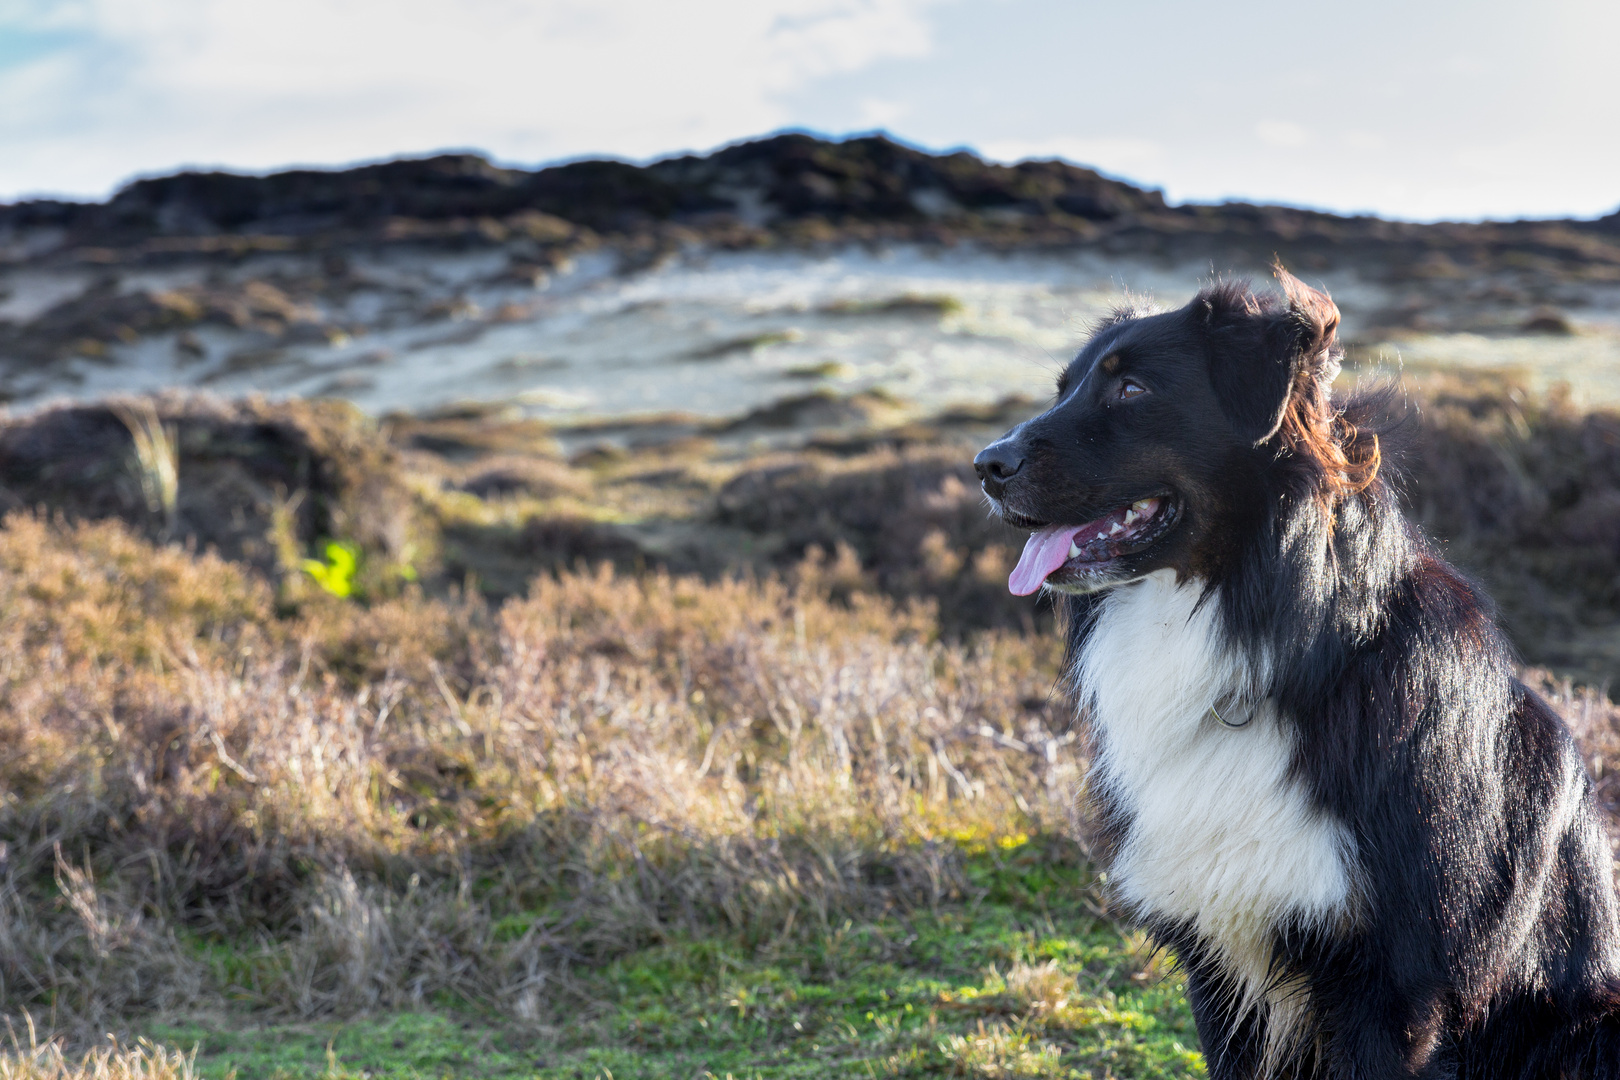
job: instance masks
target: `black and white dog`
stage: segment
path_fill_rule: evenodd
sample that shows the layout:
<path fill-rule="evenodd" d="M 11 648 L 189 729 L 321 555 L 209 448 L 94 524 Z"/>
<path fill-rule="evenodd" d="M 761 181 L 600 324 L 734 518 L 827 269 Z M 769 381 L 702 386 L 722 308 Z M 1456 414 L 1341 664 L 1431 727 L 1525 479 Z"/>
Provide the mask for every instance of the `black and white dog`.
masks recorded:
<path fill-rule="evenodd" d="M 1067 611 L 1070 677 L 1094 746 L 1089 788 L 1113 889 L 1156 939 L 1179 956 L 1212 1078 L 1620 1078 L 1620 929 L 1610 856 L 1578 751 L 1557 715 L 1515 679 L 1487 600 L 1404 521 L 1381 465 L 1375 401 L 1332 402 L 1330 385 L 1339 368 L 1336 305 L 1278 268 L 1283 295 L 1256 294 L 1245 284 L 1216 284 L 1177 312 L 1122 311 L 1099 328 L 1058 381 L 1056 404 L 980 452 L 975 465 L 996 511 L 1032 534 L 1009 583 L 1015 594 L 1052 590 Z"/>

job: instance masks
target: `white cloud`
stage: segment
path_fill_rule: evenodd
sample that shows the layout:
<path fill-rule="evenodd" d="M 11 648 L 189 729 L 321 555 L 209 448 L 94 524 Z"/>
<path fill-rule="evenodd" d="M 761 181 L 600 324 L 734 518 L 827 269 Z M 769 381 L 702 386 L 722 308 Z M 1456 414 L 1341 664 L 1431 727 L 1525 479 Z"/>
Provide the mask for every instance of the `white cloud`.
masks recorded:
<path fill-rule="evenodd" d="M 723 0 L 678 4 L 655 0 L 280 0 L 81 0 L 74 4 L 0 5 L 0 28 L 68 30 L 82 35 L 63 49 L 0 73 L 0 193 L 47 190 L 98 193 L 134 171 L 166 170 L 187 162 L 264 169 L 295 162 L 340 162 L 448 147 L 481 147 L 509 160 L 535 160 L 590 153 L 642 157 L 768 131 L 792 121 L 777 99 L 813 80 L 858 69 L 884 58 L 925 55 L 931 46 L 928 9 L 943 0 Z"/>
<path fill-rule="evenodd" d="M 1311 133 L 1303 126 L 1294 122 L 1270 119 L 1258 122 L 1254 128 L 1255 135 L 1263 143 L 1270 146 L 1287 149 L 1304 147 L 1311 142 Z"/>

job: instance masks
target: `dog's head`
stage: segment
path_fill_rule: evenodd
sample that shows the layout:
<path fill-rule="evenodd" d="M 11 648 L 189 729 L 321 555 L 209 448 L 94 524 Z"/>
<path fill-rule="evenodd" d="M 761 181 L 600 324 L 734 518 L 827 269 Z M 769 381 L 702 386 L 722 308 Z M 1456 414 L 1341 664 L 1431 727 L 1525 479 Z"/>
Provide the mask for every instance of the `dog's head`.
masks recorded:
<path fill-rule="evenodd" d="M 1004 520 L 1033 532 L 1008 584 L 1013 592 L 1025 596 L 1043 586 L 1076 594 L 1109 588 L 1169 567 L 1184 576 L 1212 577 L 1264 509 L 1266 468 L 1289 451 L 1332 457 L 1335 451 L 1328 395 L 1341 353 L 1334 338 L 1340 315 L 1332 300 L 1277 268 L 1283 295 L 1254 293 L 1246 283 L 1223 283 L 1205 290 L 1182 309 L 1165 313 L 1124 311 L 1098 328 L 1059 379 L 1055 404 L 986 447 L 974 461 L 985 493 Z"/>

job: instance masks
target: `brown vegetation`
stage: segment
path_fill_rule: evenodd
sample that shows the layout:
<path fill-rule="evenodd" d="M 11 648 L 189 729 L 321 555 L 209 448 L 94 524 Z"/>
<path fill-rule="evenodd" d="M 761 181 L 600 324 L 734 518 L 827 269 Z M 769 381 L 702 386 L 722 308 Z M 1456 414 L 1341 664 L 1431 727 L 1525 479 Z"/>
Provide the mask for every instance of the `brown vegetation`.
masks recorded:
<path fill-rule="evenodd" d="M 0 1080 L 195 1080 L 198 1074 L 195 1065 L 195 1051 L 189 1054 L 156 1045 L 143 1039 L 130 1046 L 122 1045 L 115 1039 L 86 1051 L 75 1059 L 64 1052 L 61 1040 L 40 1041 L 37 1032 L 30 1025 L 26 1046 L 12 1028 L 10 1052 L 0 1056 Z"/>
<path fill-rule="evenodd" d="M 433 595 L 470 580 L 492 602 L 523 593 L 531 576 L 609 561 L 625 573 L 661 569 L 713 578 L 741 571 L 792 575 L 807 557 L 834 594 L 860 591 L 934 603 L 942 631 L 951 638 L 989 627 L 1049 626 L 1050 609 L 1008 595 L 1003 581 L 1023 539 L 985 514 L 970 459 L 981 442 L 1040 407 L 1024 400 L 887 427 L 880 415 L 853 429 L 823 428 L 794 450 L 760 451 L 679 416 L 621 429 L 556 430 L 532 419 L 475 409 L 392 419 L 380 427 L 338 401 L 236 402 L 176 394 L 152 402 L 149 426 L 172 431 L 178 489 L 171 515 L 153 506 L 130 403 L 58 407 L 0 425 L 0 506 L 65 513 L 75 521 L 119 517 L 153 540 L 171 537 L 249 564 L 293 603 L 312 587 L 297 568 L 331 539 L 353 544 L 362 554 L 357 589 L 377 597 L 395 595 L 407 580 L 420 580 Z M 1536 396 L 1503 374 L 1414 380 L 1378 447 L 1420 525 L 1492 593 L 1523 658 L 1596 686 L 1620 678 L 1620 413 L 1576 408 L 1562 391 Z"/>
<path fill-rule="evenodd" d="M 0 991 L 9 1009 L 48 1013 L 55 1025 L 97 1030 L 142 1010 L 193 1009 L 233 1001 L 300 1017 L 412 1002 L 446 989 L 530 1020 L 557 1003 L 574 969 L 696 925 L 726 925 L 762 940 L 851 914 L 932 903 L 961 891 L 956 842 L 1013 828 L 1065 830 L 1075 767 L 1051 691 L 1051 643 L 995 634 L 964 647 L 940 643 L 928 611 L 859 595 L 835 604 L 810 585 L 586 574 L 538 579 L 531 594 L 494 614 L 477 601 L 431 600 L 414 591 L 368 606 L 312 597 L 295 615 L 278 618 L 271 590 L 235 564 L 141 541 L 118 523 L 69 526 L 13 515 L 0 533 L 0 654 L 6 658 L 0 712 Z"/>
<path fill-rule="evenodd" d="M 578 435 L 496 415 L 419 418 L 380 428 L 342 405 L 173 399 L 52 409 L 0 427 L 0 482 L 12 508 L 0 544 L 0 999 L 61 1029 L 90 1032 L 145 1014 L 247 1007 L 295 1018 L 411 1004 L 445 991 L 533 1023 L 571 999 L 577 972 L 653 942 L 716 925 L 760 945 L 877 912 L 925 907 L 965 893 L 961 850 L 1013 831 L 1080 837 L 1071 815 L 1079 761 L 1054 691 L 1057 641 L 1002 585 L 1018 537 L 987 520 L 971 481 L 968 450 L 1009 416 L 967 413 L 758 454 L 675 427 L 568 464 L 561 446 Z M 1619 420 L 1500 384 L 1423 383 L 1390 451 L 1417 517 L 1492 588 L 1525 655 L 1556 670 L 1531 675 L 1572 720 L 1609 811 L 1619 809 L 1620 711 L 1591 689 L 1613 670 L 1620 496 Z M 326 594 L 300 566 L 328 538 L 354 544 L 362 565 L 350 600 Z M 174 514 L 155 514 L 142 478 L 141 432 L 172 444 L 178 481 Z"/>
<path fill-rule="evenodd" d="M 1481 578 L 1499 605 L 1504 622 L 1525 659 L 1596 685 L 1620 684 L 1620 412 L 1579 410 L 1562 388 L 1538 397 L 1507 378 L 1476 374 L 1467 378 L 1438 376 L 1425 381 L 1413 396 L 1409 430 L 1395 434 L 1411 444 L 1403 466 L 1408 475 L 1407 494 L 1413 518 L 1443 542 L 1448 557 Z"/>

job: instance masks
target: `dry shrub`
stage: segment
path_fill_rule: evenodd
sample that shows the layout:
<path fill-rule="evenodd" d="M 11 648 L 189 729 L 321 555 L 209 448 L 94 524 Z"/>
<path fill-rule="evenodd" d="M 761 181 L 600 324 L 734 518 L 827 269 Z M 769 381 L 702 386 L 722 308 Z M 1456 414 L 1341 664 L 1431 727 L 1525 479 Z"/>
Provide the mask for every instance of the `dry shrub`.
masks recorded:
<path fill-rule="evenodd" d="M 785 569 L 813 547 L 829 553 L 842 546 L 853 552 L 862 572 L 860 586 L 903 598 L 922 597 L 937 599 L 943 627 L 949 634 L 992 627 L 1033 628 L 1036 611 L 1027 600 L 1010 596 L 1005 582 L 1025 538 L 989 515 L 971 465 L 973 450 L 960 444 L 899 450 L 883 449 L 842 460 L 816 455 L 763 464 L 738 475 L 718 494 L 716 519 L 719 523 L 775 538 L 781 555 L 779 566 Z"/>
<path fill-rule="evenodd" d="M 1446 543 L 1447 556 L 1485 581 L 1517 645 L 1530 662 L 1556 667 L 1598 684 L 1617 680 L 1620 613 L 1620 413 L 1610 410 L 1582 411 L 1573 404 L 1565 386 L 1537 396 L 1510 377 L 1478 374 L 1465 378 L 1434 376 L 1422 381 L 1416 393 L 1415 447 L 1406 459 L 1408 501 L 1415 521 Z"/>
<path fill-rule="evenodd" d="M 0 718 L 6 751 L 0 758 L 0 992 L 9 1010 L 54 1008 L 58 1024 L 88 1031 L 145 1009 L 174 1010 L 230 997 L 298 1016 L 406 1004 L 446 990 L 531 1018 L 555 1007 L 577 968 L 671 936 L 723 925 L 758 943 L 851 916 L 931 904 L 962 892 L 958 837 L 1065 828 L 1077 766 L 1050 699 L 1057 648 L 1051 641 L 990 634 L 971 647 L 941 643 L 930 610 L 857 594 L 837 603 L 810 585 L 592 573 L 538 579 L 530 595 L 498 612 L 410 593 L 370 608 L 330 600 L 278 618 L 267 588 L 223 560 L 149 545 L 115 523 L 67 526 L 14 515 L 0 532 Z"/>
<path fill-rule="evenodd" d="M 12 1027 L 9 1052 L 0 1051 L 0 1080 L 193 1080 L 198 1075 L 195 1065 L 195 1051 L 184 1053 L 140 1039 L 132 1046 L 121 1045 L 116 1039 L 109 1039 L 109 1044 L 92 1048 L 75 1059 L 68 1056 L 60 1040 L 40 1041 L 30 1017 L 27 1024 L 28 1040 L 25 1046 Z"/>
<path fill-rule="evenodd" d="M 949 1064 L 952 1076 L 984 1080 L 1034 1080 L 1063 1077 L 1069 1073 L 1061 1063 L 1062 1047 L 1042 1041 L 1037 1035 L 1018 1026 L 999 1023 L 987 1026 L 981 1021 L 976 1032 L 948 1037 L 939 1043 L 939 1050 Z"/>
<path fill-rule="evenodd" d="M 606 561 L 627 570 L 645 566 L 649 560 L 644 548 L 611 525 L 556 511 L 511 524 L 490 525 L 461 521 L 445 521 L 442 526 L 445 572 L 474 580 L 480 593 L 499 599 L 523 596 L 535 574 L 565 572 Z"/>
<path fill-rule="evenodd" d="M 820 919 L 849 905 L 936 898 L 954 888 L 941 840 L 976 823 L 995 829 L 1027 817 L 1046 789 L 1040 753 L 1004 752 L 979 729 L 1005 730 L 1015 745 L 1042 747 L 1055 738 L 1045 697 L 1052 671 L 1029 642 L 989 638 L 971 650 L 935 644 L 927 612 L 859 596 L 846 608 L 775 583 L 716 583 L 656 577 L 638 583 L 598 574 L 538 582 L 531 598 L 502 612 L 504 662 L 496 688 L 519 736 L 514 751 L 535 754 L 536 772 L 570 786 L 543 796 L 555 806 L 613 807 L 639 830 L 600 839 L 630 846 L 611 862 L 658 865 L 675 849 L 708 864 L 703 882 L 672 876 L 654 886 L 659 908 L 709 910 L 735 925 L 770 927 L 799 912 Z"/>
<path fill-rule="evenodd" d="M 1060 1013 L 1070 1002 L 1078 997 L 1077 979 L 1061 968 L 1056 961 L 1050 959 L 1038 964 L 1030 964 L 1024 961 L 1016 961 L 1005 976 L 1006 994 L 1018 1005 L 1018 1011 L 1035 1015 Z"/>
<path fill-rule="evenodd" d="M 1559 677 L 1544 669 L 1529 669 L 1523 673 L 1524 682 L 1544 696 L 1565 719 L 1579 744 L 1594 785 L 1595 796 L 1607 819 L 1612 845 L 1620 857 L 1620 708 L 1600 689 L 1576 686 L 1566 677 Z"/>

